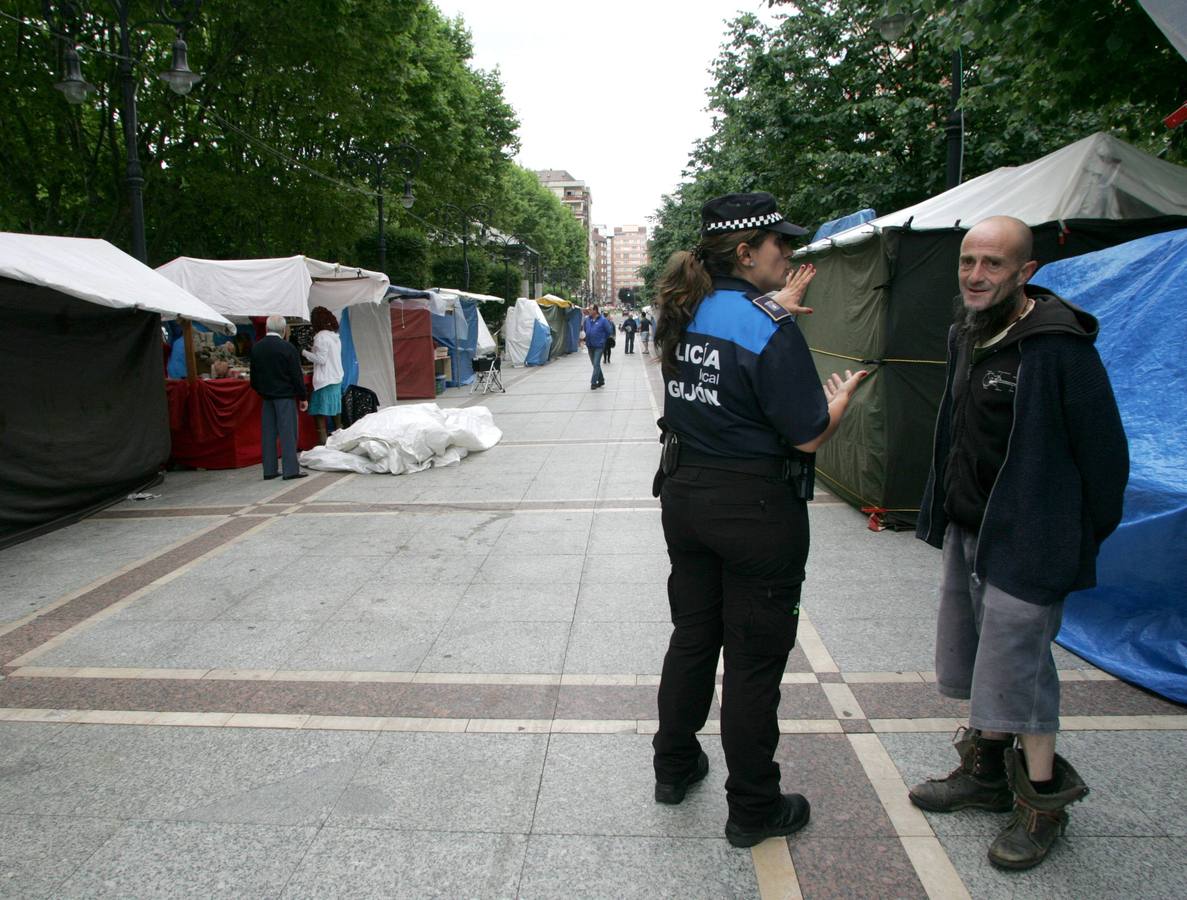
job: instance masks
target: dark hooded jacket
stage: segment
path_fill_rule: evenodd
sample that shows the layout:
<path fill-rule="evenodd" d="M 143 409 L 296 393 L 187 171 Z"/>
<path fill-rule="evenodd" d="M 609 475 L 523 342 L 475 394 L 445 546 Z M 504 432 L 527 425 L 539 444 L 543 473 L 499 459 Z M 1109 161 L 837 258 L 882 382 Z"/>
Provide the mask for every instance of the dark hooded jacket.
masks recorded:
<path fill-rule="evenodd" d="M 1036 301 L 1034 310 L 1016 324 L 1002 341 L 987 350 L 971 351 L 955 326 L 949 331 L 947 381 L 937 420 L 931 470 L 922 501 L 916 536 L 940 548 L 951 513 L 962 526 L 979 533 L 973 569 L 982 578 L 1010 594 L 1037 605 L 1055 602 L 1070 592 L 1096 585 L 1095 562 L 1100 544 L 1119 524 L 1128 472 L 1128 444 L 1108 377 L 1094 346 L 1099 326 L 1095 317 L 1041 288 L 1027 286 L 1026 293 Z M 1012 397 L 1012 410 L 1004 410 L 1008 433 L 994 441 L 984 425 L 1004 413 L 993 395 Z M 965 467 L 955 478 L 948 468 L 953 465 Z M 949 498 L 949 487 L 960 494 Z"/>

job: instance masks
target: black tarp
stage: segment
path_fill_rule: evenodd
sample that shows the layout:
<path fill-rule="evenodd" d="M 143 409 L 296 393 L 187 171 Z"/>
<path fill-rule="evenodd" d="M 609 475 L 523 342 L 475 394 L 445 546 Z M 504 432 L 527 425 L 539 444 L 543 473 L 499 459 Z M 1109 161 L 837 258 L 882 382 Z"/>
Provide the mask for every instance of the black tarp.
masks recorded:
<path fill-rule="evenodd" d="M 864 242 L 816 250 L 797 261 L 814 263 L 818 272 L 804 300 L 816 312 L 798 319 L 822 378 L 846 368 L 868 368 L 872 374 L 859 389 L 837 434 L 817 452 L 817 469 L 823 485 L 853 505 L 884 510 L 882 522 L 891 527 L 913 527 L 929 467 L 935 419 L 943 389 L 946 336 L 956 311 L 958 251 L 965 228 L 916 230 L 896 227 L 883 229 Z M 1035 226 L 1035 258 L 1042 264 L 1121 244 L 1137 238 L 1185 227 L 1187 217 L 1165 216 L 1130 220 L 1070 220 Z"/>
<path fill-rule="evenodd" d="M 551 337 L 549 353 L 549 361 L 568 352 L 565 348 L 565 341 L 567 317 L 567 309 L 557 305 L 540 303 L 540 307 L 549 326 Z"/>
<path fill-rule="evenodd" d="M 171 449 L 164 382 L 161 325 L 159 314 L 97 305 L 48 289 L 0 277 L 0 334 L 4 335 L 5 355 L 0 370 L 0 549 L 86 515 L 155 480 Z"/>

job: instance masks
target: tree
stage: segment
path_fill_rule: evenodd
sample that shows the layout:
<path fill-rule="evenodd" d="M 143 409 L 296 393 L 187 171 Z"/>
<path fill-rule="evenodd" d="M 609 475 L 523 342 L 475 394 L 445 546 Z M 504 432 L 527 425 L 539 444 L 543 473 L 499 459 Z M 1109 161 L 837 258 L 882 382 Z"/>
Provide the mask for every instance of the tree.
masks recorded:
<path fill-rule="evenodd" d="M 148 30 L 138 74 L 139 152 L 145 168 L 145 206 L 150 258 L 156 263 L 180 254 L 226 257 L 302 253 L 334 259 L 350 255 L 360 237 L 373 232 L 374 202 L 367 152 L 386 141 L 408 140 L 425 152 L 416 180 L 417 210 L 495 193 L 517 147 L 515 112 L 504 101 L 498 73 L 470 69 L 470 38 L 461 20 L 446 20 L 429 0 L 249 0 L 233 4 L 207 4 L 188 35 L 191 61 L 205 78 L 186 101 L 173 97 L 155 77 L 166 64 L 172 33 L 168 28 Z M 102 11 L 84 16 L 78 34 L 88 78 L 101 88 L 96 100 L 70 108 L 53 89 L 61 46 L 42 31 L 40 3 L 18 0 L 14 6 L 30 25 L 0 19 L 0 112 L 7 127 L 0 131 L 0 227 L 16 230 L 104 237 L 127 246 L 122 136 L 117 111 L 113 58 L 114 26 Z M 392 206 L 397 227 L 418 222 Z"/>
<path fill-rule="evenodd" d="M 697 240 L 700 203 L 718 193 L 763 189 L 775 193 L 786 216 L 810 228 L 866 206 L 887 213 L 939 193 L 944 187 L 944 123 L 949 111 L 949 57 L 954 47 L 965 46 L 965 91 L 961 106 L 966 120 L 963 167 L 965 180 L 998 167 L 1024 163 L 1098 130 L 1110 130 L 1150 151 L 1166 150 L 1169 159 L 1184 159 L 1183 133 L 1168 141 L 1159 118 L 1178 105 L 1177 90 L 1187 79 L 1187 68 L 1142 11 L 1124 0 L 964 0 L 893 0 L 771 0 L 788 14 L 773 25 L 746 14 L 733 21 L 713 69 L 714 83 L 708 94 L 714 132 L 693 147 L 684 182 L 661 202 L 644 276 L 649 293 L 672 250 L 691 248 Z M 889 9 L 913 16 L 906 35 L 892 45 L 880 36 L 876 22 Z M 1125 77 L 1100 77 L 1102 71 Z"/>

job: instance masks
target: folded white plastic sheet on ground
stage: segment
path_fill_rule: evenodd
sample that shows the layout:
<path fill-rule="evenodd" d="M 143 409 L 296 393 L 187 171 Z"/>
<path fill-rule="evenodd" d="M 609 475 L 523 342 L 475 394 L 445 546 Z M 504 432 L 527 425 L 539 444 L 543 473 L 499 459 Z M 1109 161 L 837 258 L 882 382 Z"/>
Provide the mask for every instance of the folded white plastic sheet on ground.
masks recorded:
<path fill-rule="evenodd" d="M 485 406 L 444 410 L 434 403 L 387 407 L 364 417 L 347 428 L 332 433 L 325 446 L 314 448 L 299 455 L 301 464 L 312 469 L 363 473 L 388 473 L 396 475 L 420 471 L 433 466 L 457 465 L 469 452 L 490 449 L 502 439 L 502 431 L 494 425 L 492 414 Z"/>

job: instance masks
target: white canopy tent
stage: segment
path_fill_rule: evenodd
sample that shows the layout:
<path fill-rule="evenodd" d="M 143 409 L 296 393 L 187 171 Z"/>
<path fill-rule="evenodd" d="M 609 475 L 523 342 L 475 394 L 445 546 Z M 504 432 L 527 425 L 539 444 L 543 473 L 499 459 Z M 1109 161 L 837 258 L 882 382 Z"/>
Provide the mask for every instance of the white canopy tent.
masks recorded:
<path fill-rule="evenodd" d="M 104 240 L 9 233 L 0 233 L 0 277 L 46 287 L 80 299 L 111 308 L 133 308 L 161 314 L 164 319 L 185 318 L 200 322 L 215 330 L 231 334 L 235 327 L 226 317 L 194 295 Z"/>
<path fill-rule="evenodd" d="M 187 289 L 227 316 L 238 318 L 273 315 L 308 320 L 313 309 L 321 305 L 337 315 L 350 306 L 351 335 L 359 365 L 359 384 L 376 392 L 381 406 L 392 405 L 396 398 L 389 309 L 382 302 L 390 281 L 385 274 L 300 256 L 282 258 L 247 260 L 215 260 L 180 257 L 158 268 L 158 273 Z"/>
<path fill-rule="evenodd" d="M 537 301 L 533 299 L 520 297 L 508 312 L 503 325 L 504 342 L 507 360 L 513 366 L 522 366 L 526 363 L 534 336 L 542 329 L 551 335 L 547 321 Z"/>
<path fill-rule="evenodd" d="M 797 252 L 797 256 L 830 247 L 861 243 L 880 231 L 890 227 L 929 228 L 971 227 L 976 221 L 995 215 L 1011 215 L 1035 226 L 1050 222 L 1078 219 L 1122 220 L 1169 215 L 1187 215 L 1187 179 L 1184 168 L 1158 159 L 1101 131 L 1027 164 L 996 169 L 910 207 L 874 219 L 811 244 Z"/>

